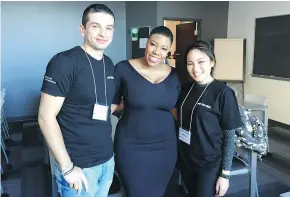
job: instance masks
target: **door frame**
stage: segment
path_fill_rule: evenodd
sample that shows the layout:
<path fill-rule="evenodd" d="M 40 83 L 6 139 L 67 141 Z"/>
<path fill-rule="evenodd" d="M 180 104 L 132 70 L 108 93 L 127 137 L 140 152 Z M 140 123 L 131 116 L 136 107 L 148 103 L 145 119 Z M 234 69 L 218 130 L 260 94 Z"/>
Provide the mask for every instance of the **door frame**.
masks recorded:
<path fill-rule="evenodd" d="M 199 22 L 198 39 L 202 39 L 202 19 L 192 18 L 181 18 L 167 17 L 163 17 L 163 26 L 165 21 L 165 20 L 178 21 L 197 21 Z"/>

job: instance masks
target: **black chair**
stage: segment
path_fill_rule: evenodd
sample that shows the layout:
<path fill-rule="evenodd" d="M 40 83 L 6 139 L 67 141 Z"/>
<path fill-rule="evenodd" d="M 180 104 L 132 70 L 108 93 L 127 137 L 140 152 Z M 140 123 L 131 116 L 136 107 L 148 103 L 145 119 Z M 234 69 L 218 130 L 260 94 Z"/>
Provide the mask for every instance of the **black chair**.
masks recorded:
<path fill-rule="evenodd" d="M 235 176 L 247 174 L 249 175 L 249 197 L 259 197 L 258 191 L 257 180 L 257 153 L 248 149 L 247 149 L 240 147 L 236 147 L 236 150 L 237 156 L 234 156 L 233 161 L 231 173 L 231 176 Z"/>

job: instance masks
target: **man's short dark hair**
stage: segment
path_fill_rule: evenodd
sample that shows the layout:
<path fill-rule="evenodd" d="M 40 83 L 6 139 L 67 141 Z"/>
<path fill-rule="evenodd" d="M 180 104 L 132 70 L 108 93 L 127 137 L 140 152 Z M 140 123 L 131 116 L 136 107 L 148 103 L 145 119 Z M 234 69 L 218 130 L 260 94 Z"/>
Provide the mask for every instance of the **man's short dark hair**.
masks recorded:
<path fill-rule="evenodd" d="M 82 24 L 85 28 L 86 26 L 86 25 L 89 19 L 88 16 L 91 13 L 101 12 L 111 15 L 114 19 L 115 21 L 115 17 L 113 12 L 110 8 L 103 4 L 93 4 L 89 6 L 84 10 L 82 18 Z"/>

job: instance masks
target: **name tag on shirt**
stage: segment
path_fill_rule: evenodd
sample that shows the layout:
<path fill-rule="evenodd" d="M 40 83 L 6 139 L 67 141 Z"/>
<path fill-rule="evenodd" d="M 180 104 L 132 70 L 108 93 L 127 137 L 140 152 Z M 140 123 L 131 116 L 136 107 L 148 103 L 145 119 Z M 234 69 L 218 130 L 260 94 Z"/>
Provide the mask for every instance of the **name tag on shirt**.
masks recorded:
<path fill-rule="evenodd" d="M 184 142 L 189 145 L 190 145 L 191 133 L 191 132 L 186 130 L 182 128 L 179 128 L 179 140 L 183 141 Z"/>
<path fill-rule="evenodd" d="M 108 111 L 108 106 L 96 104 L 94 104 L 93 114 L 92 118 L 96 120 L 98 120 L 107 121 Z"/>

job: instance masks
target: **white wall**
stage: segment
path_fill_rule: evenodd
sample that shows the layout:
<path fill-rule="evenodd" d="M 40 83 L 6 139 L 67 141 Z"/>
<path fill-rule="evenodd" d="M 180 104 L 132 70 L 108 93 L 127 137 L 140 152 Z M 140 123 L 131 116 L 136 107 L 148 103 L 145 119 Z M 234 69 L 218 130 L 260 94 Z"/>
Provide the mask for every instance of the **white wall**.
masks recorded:
<path fill-rule="evenodd" d="M 268 98 L 269 106 L 269 118 L 273 120 L 278 121 L 290 125 L 290 82 L 259 78 L 251 77 L 253 65 L 254 46 L 255 26 L 255 19 L 261 17 L 265 17 L 277 15 L 281 15 L 290 14 L 290 2 L 269 2 L 264 2 L 229 2 L 228 27 L 228 38 L 246 38 L 247 45 L 246 52 L 246 74 L 245 93 L 253 93 L 263 95 Z"/>
<path fill-rule="evenodd" d="M 6 96 L 4 105 L 6 117 L 14 117 L 36 115 L 38 109 L 41 85 L 47 63 L 53 55 L 63 50 L 66 50 L 78 45 L 82 44 L 83 40 L 79 31 L 79 25 L 81 22 L 83 12 L 86 7 L 96 2 L 72 2 L 1 2 L 2 9 L 1 12 L 1 61 L 2 71 L 1 84 L 3 88 L 6 88 Z M 112 43 L 105 52 L 112 59 L 114 63 L 126 59 L 126 43 L 125 39 L 126 33 L 126 21 L 125 2 L 102 2 L 112 9 L 116 17 L 114 39 Z"/>

